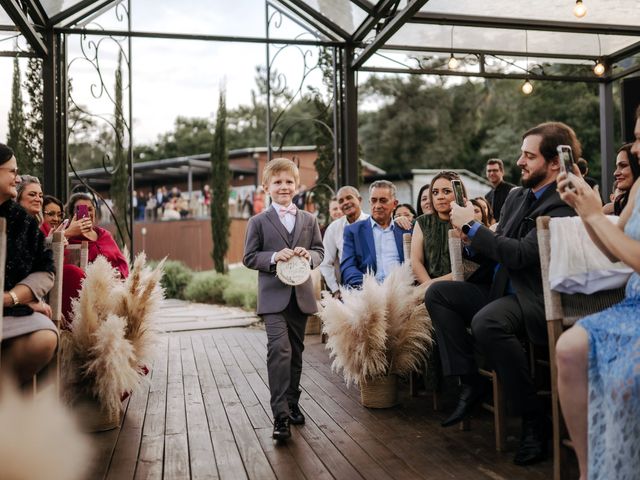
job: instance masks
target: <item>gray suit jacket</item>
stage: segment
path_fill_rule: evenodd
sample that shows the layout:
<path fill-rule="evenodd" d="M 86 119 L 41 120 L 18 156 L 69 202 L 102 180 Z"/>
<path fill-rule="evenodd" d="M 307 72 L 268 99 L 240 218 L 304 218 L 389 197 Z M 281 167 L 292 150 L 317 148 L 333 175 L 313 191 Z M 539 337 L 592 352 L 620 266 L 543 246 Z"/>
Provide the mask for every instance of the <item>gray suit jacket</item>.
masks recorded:
<path fill-rule="evenodd" d="M 271 258 L 274 253 L 286 248 L 302 247 L 310 251 L 312 268 L 318 267 L 322 261 L 324 252 L 320 231 L 316 218 L 308 212 L 298 209 L 293 234 L 293 241 L 289 243 L 289 234 L 281 222 L 277 212 L 272 207 L 251 218 L 248 223 L 245 240 L 243 264 L 249 268 L 259 270 L 258 288 L 257 315 L 282 312 L 289 303 L 291 296 L 291 289 L 295 287 L 295 293 L 298 305 L 301 311 L 306 314 L 312 314 L 317 312 L 317 304 L 311 278 L 301 285 L 294 287 L 282 283 L 275 274 L 275 264 L 271 264 Z"/>

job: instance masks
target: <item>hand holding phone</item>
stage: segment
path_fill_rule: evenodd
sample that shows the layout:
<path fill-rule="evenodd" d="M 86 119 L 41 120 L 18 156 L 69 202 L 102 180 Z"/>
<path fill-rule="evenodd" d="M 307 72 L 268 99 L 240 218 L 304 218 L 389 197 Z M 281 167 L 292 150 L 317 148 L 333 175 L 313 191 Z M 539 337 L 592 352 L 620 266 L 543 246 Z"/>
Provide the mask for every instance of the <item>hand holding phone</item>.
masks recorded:
<path fill-rule="evenodd" d="M 452 180 L 452 186 L 454 193 L 456 203 L 460 206 L 463 207 L 466 205 L 464 197 L 464 191 L 463 189 L 461 180 Z"/>

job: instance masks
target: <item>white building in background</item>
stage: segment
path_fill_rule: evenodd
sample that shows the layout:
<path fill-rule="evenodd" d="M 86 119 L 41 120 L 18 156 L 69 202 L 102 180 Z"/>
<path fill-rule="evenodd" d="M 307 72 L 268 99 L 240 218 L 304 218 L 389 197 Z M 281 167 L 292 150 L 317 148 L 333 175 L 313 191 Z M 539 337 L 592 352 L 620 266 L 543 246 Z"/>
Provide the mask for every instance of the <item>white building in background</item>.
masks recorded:
<path fill-rule="evenodd" d="M 376 169 L 376 175 L 365 177 L 364 182 L 360 187 L 360 192 L 363 199 L 363 210 L 370 212 L 368 201 L 368 192 L 369 186 L 373 181 L 385 179 L 393 182 L 397 188 L 397 197 L 400 203 L 408 203 L 415 207 L 417 203 L 417 198 L 420 188 L 431 181 L 442 169 L 412 169 L 410 173 L 402 174 L 388 174 L 383 170 L 368 163 L 372 167 Z M 459 174 L 465 186 L 469 198 L 473 198 L 483 196 L 491 190 L 491 184 L 484 178 L 476 174 L 465 169 L 446 169 L 455 172 Z"/>

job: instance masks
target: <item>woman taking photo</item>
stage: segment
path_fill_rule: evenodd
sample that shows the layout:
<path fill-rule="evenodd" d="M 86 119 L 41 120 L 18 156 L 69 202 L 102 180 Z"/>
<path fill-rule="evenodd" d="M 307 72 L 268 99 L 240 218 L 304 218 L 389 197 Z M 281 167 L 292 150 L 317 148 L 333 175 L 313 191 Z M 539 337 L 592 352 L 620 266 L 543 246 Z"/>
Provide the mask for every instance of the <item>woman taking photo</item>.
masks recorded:
<path fill-rule="evenodd" d="M 451 279 L 451 268 L 448 243 L 448 232 L 452 227 L 450 223 L 451 204 L 455 199 L 454 191 L 452 185 L 452 180 L 461 180 L 456 172 L 442 171 L 433 178 L 429 192 L 432 213 L 421 215 L 416 220 L 416 226 L 413 232 L 411 246 L 411 263 L 416 279 L 421 286 L 427 287 L 435 281 Z M 466 198 L 466 190 L 462 183 L 463 192 Z"/>
<path fill-rule="evenodd" d="M 96 207 L 92 198 L 88 193 L 80 192 L 72 194 L 67 204 L 67 217 L 72 219 L 71 223 L 65 232 L 69 244 L 78 244 L 88 240 L 88 262 L 92 262 L 100 255 L 104 256 L 113 267 L 117 269 L 123 279 L 129 275 L 128 263 L 112 236 L 107 230 L 96 225 Z"/>
<path fill-rule="evenodd" d="M 20 183 L 16 159 L 11 149 L 4 144 L 0 144 L 0 216 L 7 221 L 7 244 L 3 304 L 4 316 L 2 324 L 2 365 L 8 365 L 20 383 L 24 384 L 51 361 L 57 345 L 57 330 L 51 319 L 51 307 L 40 301 L 53 285 L 54 271 L 52 252 L 44 248 L 44 235 L 39 229 L 37 220 L 16 203 L 13 199 L 18 197 L 17 187 Z"/>

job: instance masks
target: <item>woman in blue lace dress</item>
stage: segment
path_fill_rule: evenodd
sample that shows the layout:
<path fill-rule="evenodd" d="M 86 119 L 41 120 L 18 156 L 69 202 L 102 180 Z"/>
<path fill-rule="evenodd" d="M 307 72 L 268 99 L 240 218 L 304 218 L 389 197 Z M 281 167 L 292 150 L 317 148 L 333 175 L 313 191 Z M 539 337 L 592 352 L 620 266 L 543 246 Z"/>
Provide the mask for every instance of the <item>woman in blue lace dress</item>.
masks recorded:
<path fill-rule="evenodd" d="M 578 459 L 581 480 L 592 479 L 606 479 L 627 480 L 640 478 L 640 194 L 640 179 L 633 185 L 628 202 L 619 219 L 618 228 L 614 228 L 601 212 L 599 196 L 582 179 L 571 175 L 568 181 L 563 173 L 557 184 L 562 198 L 578 212 L 594 242 L 609 258 L 623 261 L 635 271 L 627 282 L 625 299 L 607 310 L 584 318 L 561 336 L 557 344 L 558 388 L 563 413 Z M 635 140 L 631 151 L 637 156 L 640 152 L 640 107 L 636 113 Z M 566 188 L 569 180 L 575 191 Z"/>

